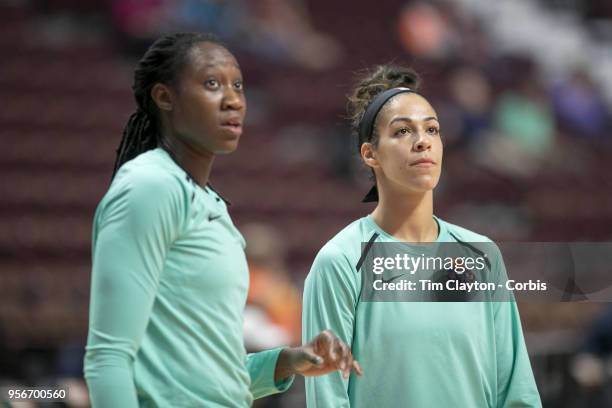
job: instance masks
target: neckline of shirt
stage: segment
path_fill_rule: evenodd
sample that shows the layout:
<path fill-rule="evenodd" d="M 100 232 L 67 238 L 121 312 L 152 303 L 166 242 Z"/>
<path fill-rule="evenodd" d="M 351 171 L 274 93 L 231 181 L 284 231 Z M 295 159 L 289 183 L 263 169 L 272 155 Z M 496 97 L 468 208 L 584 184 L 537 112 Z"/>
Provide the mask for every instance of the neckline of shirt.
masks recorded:
<path fill-rule="evenodd" d="M 209 185 L 208 183 L 203 187 L 198 184 L 189 172 L 188 172 L 178 164 L 175 157 L 168 151 L 162 147 L 158 147 L 154 150 L 163 157 L 164 157 L 165 161 L 169 163 L 174 169 L 178 169 L 185 176 L 186 180 L 195 186 L 203 190 L 208 193 L 210 193 Z"/>
<path fill-rule="evenodd" d="M 212 195 L 217 201 L 222 200 L 227 206 L 231 206 L 231 202 L 224 197 L 214 188 L 210 182 L 207 182 L 204 187 L 200 186 L 191 175 L 191 174 L 181 167 L 173 156 L 169 151 L 164 148 L 160 146 L 154 149 L 154 151 L 159 153 L 164 159 L 167 162 L 175 169 L 178 169 L 186 178 L 189 182 L 206 193 Z"/>
<path fill-rule="evenodd" d="M 402 243 L 407 243 L 395 237 L 389 233 L 379 226 L 373 218 L 371 214 L 367 214 L 364 218 L 369 225 L 380 235 L 383 236 L 393 242 Z M 434 215 L 432 215 L 433 219 L 437 223 L 438 227 L 438 236 L 435 241 L 427 242 L 423 242 L 423 244 L 430 243 L 434 243 L 445 242 L 447 237 L 448 233 L 446 226 L 444 222 Z"/>

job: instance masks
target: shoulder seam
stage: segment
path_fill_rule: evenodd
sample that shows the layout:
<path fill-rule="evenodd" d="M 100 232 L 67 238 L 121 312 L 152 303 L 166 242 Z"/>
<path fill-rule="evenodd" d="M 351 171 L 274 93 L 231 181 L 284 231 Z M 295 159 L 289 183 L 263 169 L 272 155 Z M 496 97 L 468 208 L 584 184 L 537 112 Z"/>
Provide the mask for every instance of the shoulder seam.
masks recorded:
<path fill-rule="evenodd" d="M 359 272 L 364 262 L 366 257 L 372 246 L 375 240 L 378 238 L 379 234 L 378 232 L 375 232 L 372 236 L 367 243 L 365 247 L 362 251 L 361 255 L 356 265 L 356 273 L 360 273 Z"/>

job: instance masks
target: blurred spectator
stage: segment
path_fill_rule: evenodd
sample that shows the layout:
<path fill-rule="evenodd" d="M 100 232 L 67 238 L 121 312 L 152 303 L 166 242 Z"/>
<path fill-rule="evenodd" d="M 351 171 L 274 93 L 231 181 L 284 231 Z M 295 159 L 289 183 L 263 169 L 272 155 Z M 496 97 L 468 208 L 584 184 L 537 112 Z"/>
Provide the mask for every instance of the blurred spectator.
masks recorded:
<path fill-rule="evenodd" d="M 129 55 L 140 56 L 149 44 L 153 38 L 156 38 L 162 29 L 163 22 L 168 18 L 168 0 L 113 0 L 111 4 L 111 16 L 117 38 L 116 41 L 122 51 Z"/>
<path fill-rule="evenodd" d="M 495 122 L 496 130 L 514 141 L 523 149 L 536 154 L 546 152 L 553 145 L 555 128 L 552 114 L 545 93 L 542 89 L 543 85 L 533 78 L 525 78 L 519 85 L 519 89 L 506 92 L 500 98 L 495 109 Z"/>
<path fill-rule="evenodd" d="M 416 57 L 431 59 L 444 59 L 458 47 L 458 38 L 454 29 L 454 25 L 448 23 L 436 5 L 428 2 L 410 2 L 400 13 L 398 25 L 398 33 L 400 42 L 404 49 L 410 54 Z"/>
<path fill-rule="evenodd" d="M 249 289 L 247 303 L 244 314 L 244 334 L 245 346 L 248 351 L 256 351 L 286 345 L 301 344 L 301 295 L 290 280 L 286 266 L 286 255 L 287 251 L 284 241 L 277 230 L 267 225 L 254 223 L 245 225 L 240 228 L 247 244 L 246 252 L 250 276 Z M 292 387 L 289 393 L 276 395 L 253 402 L 255 408 L 277 408 L 285 406 L 293 406 L 287 402 L 295 393 L 301 394 L 303 388 Z"/>
<path fill-rule="evenodd" d="M 607 108 L 598 90 L 587 72 L 581 69 L 576 69 L 566 80 L 559 83 L 554 87 L 552 93 L 554 110 L 563 129 L 566 126 L 578 136 L 583 136 L 592 138 L 603 137 L 608 123 Z"/>
<path fill-rule="evenodd" d="M 452 98 L 459 112 L 461 120 L 461 127 L 459 130 L 461 140 L 461 144 L 469 145 L 481 138 L 483 134 L 491 125 L 491 105 L 492 105 L 490 85 L 485 75 L 479 69 L 468 67 L 456 69 L 451 75 L 450 84 L 450 90 Z"/>
<path fill-rule="evenodd" d="M 301 344 L 301 295 L 291 281 L 286 268 L 286 249 L 281 236 L 274 228 L 261 224 L 248 224 L 241 228 L 243 234 L 247 243 L 246 251 L 250 274 L 250 282 L 245 319 L 245 340 L 247 348 L 256 349 L 275 347 L 280 345 Z"/>
<path fill-rule="evenodd" d="M 255 2 L 240 0 L 230 2 L 219 0 L 181 0 L 177 1 L 159 0 L 134 1 L 115 0 L 112 5 L 112 15 L 122 46 L 127 42 L 127 51 L 136 56 L 142 53 L 142 42 L 149 42 L 165 31 L 194 31 L 209 32 L 215 34 L 233 50 L 247 52 L 273 63 L 293 63 L 307 69 L 324 70 L 336 65 L 342 56 L 342 49 L 338 42 L 330 36 L 319 32 L 314 28 L 304 3 L 299 0 L 262 0 Z"/>
<path fill-rule="evenodd" d="M 275 46 L 295 62 L 305 68 L 316 70 L 323 70 L 331 68 L 339 62 L 343 55 L 342 46 L 332 37 L 317 31 L 314 27 L 304 1 L 298 0 L 262 0 L 255 2 L 248 2 L 250 15 L 253 20 L 255 31 L 255 36 L 250 37 L 252 44 Z"/>
<path fill-rule="evenodd" d="M 612 356 L 612 306 L 608 306 L 599 318 L 594 321 L 586 341 L 585 350 L 588 352 L 602 356 Z"/>
<path fill-rule="evenodd" d="M 248 24 L 245 11 L 245 1 L 240 0 L 231 2 L 215 0 L 181 0 L 174 2 L 174 6 L 169 11 L 171 21 L 185 31 L 202 31 L 211 32 L 226 40 L 231 42 L 239 39 L 235 37 L 243 30 L 244 24 Z"/>
<path fill-rule="evenodd" d="M 126 35 L 135 38 L 139 38 L 145 40 L 152 38 L 158 34 L 161 25 L 166 12 L 167 2 L 163 0 L 115 0 L 112 4 L 112 14 L 116 28 Z"/>
<path fill-rule="evenodd" d="M 516 88 L 509 89 L 500 96 L 494 107 L 492 137 L 483 144 L 483 149 L 478 149 L 476 158 L 484 165 L 501 173 L 520 178 L 531 176 L 535 174 L 549 156 L 554 146 L 555 138 L 555 127 L 553 114 L 546 94 L 536 75 L 527 73 L 522 75 Z"/>
<path fill-rule="evenodd" d="M 610 395 L 610 390 L 612 375 L 612 306 L 608 306 L 600 316 L 594 320 L 588 332 L 584 343 L 580 351 L 572 360 L 570 371 L 572 376 L 587 395 L 590 400 L 592 406 L 610 406 L 612 403 L 612 395 Z"/>

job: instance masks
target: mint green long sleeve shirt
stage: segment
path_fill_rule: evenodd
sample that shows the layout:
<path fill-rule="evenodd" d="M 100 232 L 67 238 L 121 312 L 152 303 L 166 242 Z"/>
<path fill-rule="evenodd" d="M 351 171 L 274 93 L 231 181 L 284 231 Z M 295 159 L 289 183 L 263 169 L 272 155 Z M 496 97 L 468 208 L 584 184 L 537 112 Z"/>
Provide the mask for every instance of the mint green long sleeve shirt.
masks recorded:
<path fill-rule="evenodd" d="M 247 355 L 243 343 L 243 311 L 246 301 L 249 279 L 244 251 L 245 241 L 230 219 L 225 202 L 212 189 L 197 186 L 163 149 L 154 149 L 123 165 L 96 211 L 93 230 L 90 318 L 84 370 L 93 406 L 101 408 L 166 407 L 249 407 L 253 399 L 283 391 L 290 386 L 292 378 L 275 384 L 274 373 L 280 348 Z"/>
<path fill-rule="evenodd" d="M 524 341 L 518 309 L 515 302 L 365 302 L 359 298 L 362 275 L 355 270 L 362 252 L 362 242 L 367 242 L 377 233 L 376 242 L 399 242 L 376 225 L 370 215 L 353 222 L 327 243 L 317 255 L 305 283 L 303 315 L 303 335 L 305 339 L 324 329 L 331 329 L 352 348 L 353 354 L 364 369 L 364 377 L 356 377 L 354 373 L 346 381 L 337 371 L 324 376 L 306 378 L 307 408 L 390 408 L 405 407 L 416 408 L 451 407 L 476 408 L 542 407 Z M 491 242 L 488 238 L 435 218 L 440 228 L 438 242 Z M 500 255 L 492 263 L 493 273 L 506 275 Z"/>

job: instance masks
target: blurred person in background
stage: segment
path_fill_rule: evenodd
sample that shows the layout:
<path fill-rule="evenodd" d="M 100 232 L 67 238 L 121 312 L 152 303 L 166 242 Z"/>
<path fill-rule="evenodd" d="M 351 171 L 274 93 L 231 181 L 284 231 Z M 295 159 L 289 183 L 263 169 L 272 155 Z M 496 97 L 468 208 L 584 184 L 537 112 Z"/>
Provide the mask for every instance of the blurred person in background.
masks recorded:
<path fill-rule="evenodd" d="M 380 66 L 360 80 L 348 101 L 353 128 L 357 135 L 362 160 L 374 173 L 375 185 L 362 201 L 378 203 L 372 213 L 351 223 L 328 242 L 319 252 L 305 281 L 303 313 L 303 339 L 325 327 L 331 328 L 348 344 L 367 370 L 367 376 L 357 382 L 353 376 L 347 379 L 334 373 L 314 379 L 306 379 L 307 402 L 310 407 L 395 407 L 404 406 L 427 407 L 542 407 L 524 341 L 519 313 L 515 302 L 402 302 L 366 301 L 361 299 L 362 278 L 361 263 L 369 246 L 376 242 L 450 242 L 463 243 L 492 241 L 486 237 L 442 220 L 433 214 L 433 192 L 441 173 L 443 145 L 437 113 L 418 91 L 420 81 L 414 71 L 402 67 Z M 497 276 L 506 276 L 500 253 L 491 258 L 491 272 Z"/>
<path fill-rule="evenodd" d="M 590 406 L 612 406 L 612 306 L 608 306 L 591 322 L 581 348 L 573 358 L 570 367 L 570 373 L 581 388 Z"/>
<path fill-rule="evenodd" d="M 242 74 L 235 57 L 212 36 L 198 33 L 178 33 L 164 36 L 151 45 L 135 69 L 133 90 L 138 110 L 129 118 L 119 146 L 111 186 L 97 208 L 93 229 L 90 317 L 85 359 L 85 375 L 93 407 L 179 406 L 250 406 L 253 399 L 284 391 L 291 385 L 294 374 L 321 375 L 338 369 L 347 377 L 352 369 L 360 370 L 348 347 L 329 331 L 323 331 L 305 346 L 274 349 L 247 355 L 243 343 L 243 312 L 248 292 L 248 268 L 244 252 L 244 240 L 230 218 L 225 201 L 208 183 L 215 155 L 231 153 L 237 148 L 246 111 Z"/>
<path fill-rule="evenodd" d="M 246 255 L 249 268 L 250 281 L 245 314 L 245 342 L 247 349 L 255 351 L 267 348 L 277 347 L 283 344 L 299 344 L 301 340 L 301 297 L 299 291 L 292 282 L 287 270 L 286 259 L 286 248 L 279 232 L 272 227 L 262 224 L 247 224 L 240 229 L 246 241 Z M 264 325 L 270 329 L 261 330 Z"/>
<path fill-rule="evenodd" d="M 436 0 L 432 1 L 411 1 L 404 5 L 398 13 L 397 34 L 400 45 L 411 57 L 426 61 L 430 67 L 438 63 L 449 63 L 453 65 L 460 63 L 477 66 L 485 65 L 490 53 L 488 39 L 477 21 L 469 18 L 459 10 L 450 2 Z"/>
<path fill-rule="evenodd" d="M 181 0 L 177 1 L 161 0 L 115 0 L 112 4 L 111 10 L 119 45 L 129 54 L 140 55 L 145 45 L 162 33 L 169 31 L 203 31 L 212 33 L 225 40 L 229 45 L 238 50 L 247 52 L 259 58 L 265 58 L 268 63 L 285 64 L 295 64 L 303 68 L 320 71 L 336 65 L 342 56 L 342 47 L 334 38 L 318 31 L 314 28 L 305 3 L 300 0 L 262 0 L 255 2 L 240 0 L 231 2 L 216 0 Z"/>
<path fill-rule="evenodd" d="M 478 145 L 487 136 L 487 132 L 491 125 L 491 112 L 492 98 L 489 80 L 484 73 L 478 69 L 466 66 L 456 69 L 451 73 L 449 86 L 451 95 L 452 105 L 454 112 L 459 119 L 459 126 L 457 130 L 458 136 L 458 140 L 456 144 L 462 147 L 472 147 L 478 150 Z"/>
<path fill-rule="evenodd" d="M 605 131 L 610 130 L 607 107 L 595 83 L 586 71 L 582 69 L 575 69 L 566 79 L 555 84 L 552 90 L 552 103 L 561 129 L 566 133 L 570 133 L 576 136 L 594 140 L 611 138 Z"/>
<path fill-rule="evenodd" d="M 243 7 L 242 13 L 251 30 L 242 30 L 240 43 L 245 44 L 253 54 L 269 58 L 273 62 L 290 62 L 306 69 L 321 71 L 332 67 L 339 63 L 343 55 L 342 47 L 334 38 L 315 29 L 305 1 L 299 0 L 261 0 L 256 2 L 242 1 Z"/>
<path fill-rule="evenodd" d="M 449 22 L 441 11 L 439 5 L 435 2 L 430 2 L 419 1 L 415 2 L 411 2 L 402 8 L 399 15 L 398 24 L 398 36 L 401 44 L 406 51 L 415 57 L 433 60 L 438 60 L 447 58 L 453 55 L 459 45 L 454 25 Z"/>
<path fill-rule="evenodd" d="M 301 295 L 292 282 L 288 273 L 286 262 L 287 249 L 279 231 L 273 227 L 265 224 L 251 223 L 240 227 L 246 242 L 246 254 L 249 270 L 249 289 L 246 307 L 244 313 L 244 340 L 247 351 L 254 352 L 281 346 L 286 344 L 291 345 L 301 344 Z M 254 407 L 261 408 L 273 408 L 291 405 L 292 398 L 303 398 L 303 390 L 295 386 L 286 393 L 276 394 L 264 399 L 255 401 Z"/>
<path fill-rule="evenodd" d="M 550 157 L 555 144 L 555 125 L 554 116 L 547 93 L 537 75 L 535 65 L 530 72 L 523 72 L 518 74 L 518 83 L 501 94 L 495 103 L 492 114 L 493 125 L 490 136 L 473 155 L 476 161 L 494 170 L 520 179 L 534 175 Z"/>
<path fill-rule="evenodd" d="M 157 37 L 163 29 L 164 20 L 166 22 L 169 14 L 169 2 L 166 0 L 113 0 L 110 4 L 110 13 L 114 28 L 115 40 L 119 47 L 125 54 L 136 57 L 142 56 L 142 50 L 147 48 L 153 39 Z"/>

